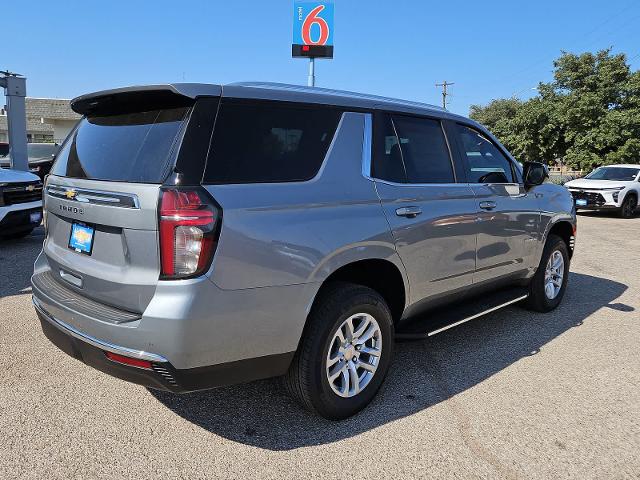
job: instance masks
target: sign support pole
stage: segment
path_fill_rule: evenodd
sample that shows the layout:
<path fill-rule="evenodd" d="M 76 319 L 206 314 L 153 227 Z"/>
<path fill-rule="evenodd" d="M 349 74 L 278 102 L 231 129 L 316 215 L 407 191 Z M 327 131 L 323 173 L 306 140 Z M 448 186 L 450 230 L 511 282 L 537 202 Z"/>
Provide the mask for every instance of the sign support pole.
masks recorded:
<path fill-rule="evenodd" d="M 308 86 L 311 87 L 315 87 L 315 59 L 316 58 L 312 57 L 309 60 L 309 67 L 308 82 Z"/>
<path fill-rule="evenodd" d="M 9 140 L 10 156 L 10 168 L 18 170 L 29 171 L 27 147 L 27 136 L 25 104 L 26 90 L 26 79 L 20 75 L 5 71 L 0 73 L 0 87 L 3 87 L 7 103 L 7 117 Z"/>

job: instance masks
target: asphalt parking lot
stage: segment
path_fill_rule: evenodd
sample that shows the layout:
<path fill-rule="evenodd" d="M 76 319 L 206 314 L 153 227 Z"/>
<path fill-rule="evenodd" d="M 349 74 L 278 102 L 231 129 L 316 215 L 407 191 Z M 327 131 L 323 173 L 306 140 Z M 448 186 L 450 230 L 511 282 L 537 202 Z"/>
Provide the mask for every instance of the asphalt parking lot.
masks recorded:
<path fill-rule="evenodd" d="M 282 392 L 276 379 L 181 396 L 153 391 L 117 380 L 90 368 L 56 350 L 43 335 L 31 304 L 29 277 L 44 234 L 41 228 L 24 240 L 0 243 L 0 478 L 250 478 L 413 478 L 640 478 L 640 216 L 629 221 L 601 214 L 579 215 L 579 232 L 568 292 L 561 307 L 547 316 L 512 307 L 417 343 L 400 343 L 388 380 L 372 406 L 353 418 L 336 424 L 305 413 Z"/>

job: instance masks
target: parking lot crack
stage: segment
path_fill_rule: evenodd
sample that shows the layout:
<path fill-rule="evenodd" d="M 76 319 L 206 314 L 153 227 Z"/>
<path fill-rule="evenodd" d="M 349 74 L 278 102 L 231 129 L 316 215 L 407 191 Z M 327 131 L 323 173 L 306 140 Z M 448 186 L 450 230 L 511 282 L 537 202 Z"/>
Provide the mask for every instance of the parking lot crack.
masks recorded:
<path fill-rule="evenodd" d="M 455 419 L 457 428 L 466 446 L 475 456 L 489 464 L 493 468 L 504 478 L 509 479 L 516 479 L 519 477 L 516 471 L 501 462 L 499 458 L 483 445 L 481 441 L 474 435 L 470 416 L 462 405 L 458 402 L 454 392 L 455 390 L 450 386 L 439 362 L 435 355 L 429 349 L 425 342 L 424 346 L 425 356 L 429 361 L 425 365 L 427 373 L 432 379 L 438 393 L 440 397 L 447 400 L 446 404 Z"/>

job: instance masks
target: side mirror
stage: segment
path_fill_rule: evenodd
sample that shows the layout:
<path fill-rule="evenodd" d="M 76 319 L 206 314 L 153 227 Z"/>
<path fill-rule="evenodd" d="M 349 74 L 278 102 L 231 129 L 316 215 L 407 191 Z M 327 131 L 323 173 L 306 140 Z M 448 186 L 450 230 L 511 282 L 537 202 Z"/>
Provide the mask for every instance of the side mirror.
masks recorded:
<path fill-rule="evenodd" d="M 549 175 L 547 166 L 542 163 L 536 162 L 525 162 L 523 168 L 523 173 L 524 183 L 525 187 L 530 187 L 542 184 Z"/>

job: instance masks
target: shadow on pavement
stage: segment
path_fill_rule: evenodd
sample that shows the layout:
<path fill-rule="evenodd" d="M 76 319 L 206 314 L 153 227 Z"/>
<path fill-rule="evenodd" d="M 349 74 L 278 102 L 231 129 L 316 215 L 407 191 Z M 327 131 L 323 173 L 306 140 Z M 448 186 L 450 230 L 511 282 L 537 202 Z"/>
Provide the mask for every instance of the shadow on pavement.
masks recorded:
<path fill-rule="evenodd" d="M 41 226 L 35 229 L 30 235 L 19 239 L 14 239 L 0 240 L 0 297 L 25 294 L 30 294 L 31 290 L 30 278 L 33 273 L 33 265 L 38 254 L 40 253 L 44 239 L 44 228 Z"/>
<path fill-rule="evenodd" d="M 582 325 L 583 321 L 603 306 L 622 311 L 632 311 L 633 307 L 613 302 L 627 289 L 626 285 L 614 281 L 572 272 L 568 291 L 560 307 L 549 314 L 534 313 L 515 307 L 502 310 L 420 342 L 396 344 L 395 358 L 385 384 L 372 404 L 360 414 L 341 422 L 331 422 L 306 412 L 286 395 L 278 379 L 274 379 L 221 388 L 211 391 L 180 395 L 150 390 L 152 395 L 177 414 L 211 432 L 231 440 L 269 450 L 284 450 L 329 443 L 353 436 L 428 408 L 476 385 L 521 359 L 536 354 L 546 344 L 570 329 Z"/>

